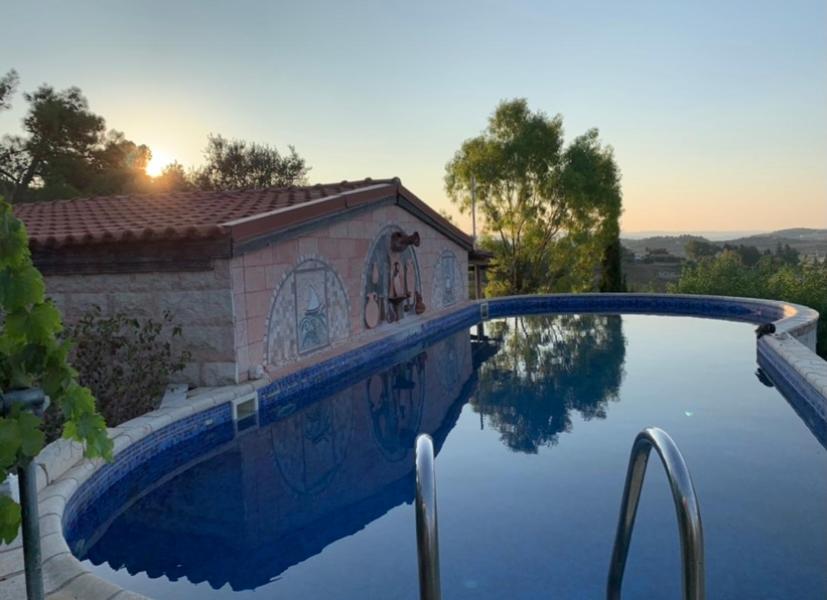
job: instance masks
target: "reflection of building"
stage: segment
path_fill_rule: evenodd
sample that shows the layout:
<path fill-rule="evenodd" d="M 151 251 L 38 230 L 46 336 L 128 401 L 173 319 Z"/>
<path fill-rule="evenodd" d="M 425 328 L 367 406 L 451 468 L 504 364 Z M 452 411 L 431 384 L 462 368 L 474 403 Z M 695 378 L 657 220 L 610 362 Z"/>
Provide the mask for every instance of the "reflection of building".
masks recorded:
<path fill-rule="evenodd" d="M 468 297 L 466 276 L 471 239 L 394 179 L 367 180 L 326 185 L 227 192 L 205 191 L 83 199 L 15 205 L 15 213 L 27 225 L 34 262 L 44 273 L 49 293 L 70 323 L 96 304 L 105 316 L 120 310 L 130 317 L 154 317 L 168 310 L 182 327 L 182 343 L 193 355 L 182 376 L 192 384 L 211 385 L 234 383 L 262 376 L 262 369 L 278 368 L 378 328 L 388 328 L 425 312 L 464 302 Z"/>
<path fill-rule="evenodd" d="M 269 582 L 287 568 L 320 552 L 328 545 L 359 530 L 395 506 L 413 500 L 413 441 L 420 431 L 432 434 L 439 449 L 475 384 L 468 331 L 460 331 L 393 367 L 321 399 L 302 397 L 291 414 L 264 413 L 261 418 L 272 422 L 242 433 L 219 452 L 184 469 L 175 478 L 144 494 L 112 521 L 104 533 L 73 531 L 73 536 L 92 546 L 85 555 L 96 564 L 103 562 L 154 577 L 187 578 L 193 582 L 208 581 L 215 589 L 229 583 L 235 590 L 250 589 Z M 89 507 L 95 526 L 110 522 L 102 504 Z M 450 357 L 448 370 L 437 357 Z"/>

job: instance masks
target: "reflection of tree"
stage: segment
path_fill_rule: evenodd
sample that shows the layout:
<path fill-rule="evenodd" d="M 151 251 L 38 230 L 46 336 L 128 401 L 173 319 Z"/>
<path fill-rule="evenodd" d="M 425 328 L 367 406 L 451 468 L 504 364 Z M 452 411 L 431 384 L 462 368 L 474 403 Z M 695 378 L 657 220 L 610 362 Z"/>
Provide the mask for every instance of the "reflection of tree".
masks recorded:
<path fill-rule="evenodd" d="M 513 450 L 535 454 L 540 446 L 553 446 L 558 442 L 558 433 L 571 430 L 570 410 L 577 410 L 585 420 L 606 417 L 608 402 L 616 399 L 622 379 L 625 348 L 621 317 L 616 315 L 557 315 L 521 317 L 489 323 L 489 334 L 502 340 L 502 349 L 480 366 L 478 391 L 471 401 L 474 410 L 488 416 L 489 423 L 501 432 L 503 442 Z"/>

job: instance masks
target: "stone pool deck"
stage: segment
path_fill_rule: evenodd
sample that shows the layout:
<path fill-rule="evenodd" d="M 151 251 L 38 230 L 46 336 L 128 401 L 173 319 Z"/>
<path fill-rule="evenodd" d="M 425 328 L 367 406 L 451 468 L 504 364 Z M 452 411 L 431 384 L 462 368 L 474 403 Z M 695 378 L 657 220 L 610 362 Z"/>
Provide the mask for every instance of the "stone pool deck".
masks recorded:
<path fill-rule="evenodd" d="M 170 447 L 221 420 L 231 419 L 237 404 L 255 400 L 258 409 L 278 407 L 281 398 L 338 378 L 356 379 L 384 363 L 391 365 L 400 352 L 418 344 L 422 345 L 482 320 L 521 314 L 558 313 L 626 313 L 701 316 L 758 323 L 775 322 L 776 332 L 757 341 L 758 361 L 777 385 L 805 401 L 822 421 L 827 421 L 827 363 L 814 354 L 818 314 L 809 308 L 776 301 L 700 296 L 613 294 L 579 294 L 512 297 L 473 302 L 417 320 L 391 334 L 344 345 L 296 365 L 275 371 L 258 381 L 227 387 L 191 390 L 185 398 L 109 430 L 115 446 L 115 459 L 110 463 L 83 459 L 81 445 L 64 440 L 53 442 L 38 456 L 38 486 L 44 585 L 48 599 L 131 600 L 145 597 L 121 588 L 88 572 L 71 552 L 64 536 L 64 523 L 80 506 L 117 484 L 120 476 L 152 459 L 153 454 Z M 19 538 L 11 544 L 0 546 L 0 599 L 25 599 L 22 544 Z"/>

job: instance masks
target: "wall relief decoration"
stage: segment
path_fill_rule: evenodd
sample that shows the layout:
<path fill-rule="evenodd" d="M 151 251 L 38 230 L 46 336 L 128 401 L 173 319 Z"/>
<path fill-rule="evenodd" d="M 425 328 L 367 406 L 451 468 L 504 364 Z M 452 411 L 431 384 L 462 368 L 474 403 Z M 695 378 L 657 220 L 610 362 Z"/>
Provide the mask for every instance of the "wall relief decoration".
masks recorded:
<path fill-rule="evenodd" d="M 384 322 L 392 323 L 400 320 L 413 313 L 420 314 L 426 309 L 423 301 L 419 269 L 414 248 L 420 245 L 420 237 L 417 231 L 407 235 L 399 227 L 391 226 L 382 230 L 372 244 L 365 267 L 364 307 L 364 322 L 366 327 L 371 329 Z"/>
<path fill-rule="evenodd" d="M 350 331 L 348 300 L 344 287 L 336 272 L 326 263 L 319 259 L 311 258 L 303 261 L 285 275 L 272 303 L 268 322 L 266 354 L 269 364 L 281 365 L 298 357 L 326 347 L 336 341 L 349 337 Z"/>

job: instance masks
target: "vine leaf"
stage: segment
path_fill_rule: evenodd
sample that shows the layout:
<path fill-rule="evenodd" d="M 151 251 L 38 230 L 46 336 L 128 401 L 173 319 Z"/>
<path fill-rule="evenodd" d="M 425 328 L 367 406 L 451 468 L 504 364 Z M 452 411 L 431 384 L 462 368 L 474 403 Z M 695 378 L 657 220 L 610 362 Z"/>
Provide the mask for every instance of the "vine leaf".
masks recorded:
<path fill-rule="evenodd" d="M 0 539 L 5 543 L 10 543 L 16 538 L 21 519 L 21 515 L 20 506 L 8 496 L 0 496 Z"/>
<path fill-rule="evenodd" d="M 69 343 L 58 339 L 57 335 L 63 330 L 60 313 L 52 302 L 45 298 L 45 284 L 42 276 L 32 263 L 25 227 L 14 215 L 10 205 L 0 198 L 0 393 L 10 390 L 39 386 L 64 412 L 67 419 L 64 435 L 85 444 L 85 456 L 111 459 L 113 443 L 108 436 L 104 420 L 96 410 L 94 398 L 90 390 L 79 385 L 76 372 L 68 363 Z M 31 460 L 42 450 L 45 440 L 41 418 L 29 412 L 16 409 L 0 421 L 0 477 Z M 0 539 L 9 542 L 15 538 L 20 523 L 20 507 L 10 497 L 0 496 Z"/>
<path fill-rule="evenodd" d="M 18 454 L 22 444 L 21 432 L 17 420 L 15 419 L 0 418 L 0 467 L 7 470 L 17 462 Z"/>

